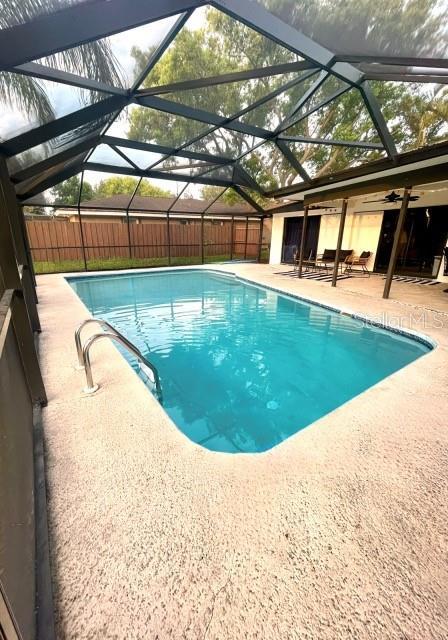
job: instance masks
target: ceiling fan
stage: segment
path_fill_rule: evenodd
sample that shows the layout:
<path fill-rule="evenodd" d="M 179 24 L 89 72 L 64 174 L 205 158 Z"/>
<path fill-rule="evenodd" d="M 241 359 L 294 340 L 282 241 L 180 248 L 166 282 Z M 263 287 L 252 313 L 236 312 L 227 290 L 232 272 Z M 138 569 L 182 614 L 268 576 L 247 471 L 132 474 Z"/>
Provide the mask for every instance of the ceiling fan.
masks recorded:
<path fill-rule="evenodd" d="M 378 200 L 368 201 L 363 202 L 366 203 L 370 203 L 383 202 L 387 204 L 394 204 L 398 202 L 404 200 L 402 199 L 404 198 L 394 191 L 390 192 L 392 193 L 386 195 L 385 197 Z M 411 195 L 409 199 L 411 201 L 415 201 L 419 199 L 421 197 L 418 195 Z"/>

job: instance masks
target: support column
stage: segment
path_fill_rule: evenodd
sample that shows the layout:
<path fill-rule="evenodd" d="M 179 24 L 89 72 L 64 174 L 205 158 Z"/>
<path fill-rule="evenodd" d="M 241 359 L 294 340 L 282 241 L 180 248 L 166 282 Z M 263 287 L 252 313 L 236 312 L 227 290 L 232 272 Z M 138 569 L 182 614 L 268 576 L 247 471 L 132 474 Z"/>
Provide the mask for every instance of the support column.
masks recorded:
<path fill-rule="evenodd" d="M 306 237 L 307 226 L 308 220 L 309 206 L 305 204 L 304 209 L 303 223 L 302 227 L 301 240 L 299 253 L 298 272 L 298 277 L 301 278 L 302 276 L 303 261 Z"/>
<path fill-rule="evenodd" d="M 11 232 L 15 256 L 18 265 L 21 270 L 21 283 L 33 331 L 40 332 L 41 330 L 36 304 L 37 304 L 37 298 L 33 276 L 33 271 L 30 267 L 29 262 L 29 256 L 24 234 L 26 234 L 25 223 L 22 224 L 23 212 L 17 201 L 16 195 L 9 177 L 9 173 L 5 159 L 1 157 L 0 162 L 0 179 L 3 185 L 3 192 L 5 212 L 8 220 Z"/>
<path fill-rule="evenodd" d="M 140 178 L 137 183 L 131 197 L 126 209 L 126 222 L 127 226 L 128 246 L 129 259 L 132 260 L 133 256 L 130 224 L 129 211 L 135 197 L 140 187 L 143 178 Z"/>
<path fill-rule="evenodd" d="M 168 264 L 170 267 L 171 263 L 171 251 L 170 230 L 170 213 L 168 209 L 167 214 L 167 240 Z"/>
<path fill-rule="evenodd" d="M 22 236 L 24 243 L 27 261 L 28 271 L 29 271 L 33 286 L 32 289 L 33 297 L 36 304 L 38 303 L 38 298 L 36 290 L 36 285 L 37 285 L 32 257 L 27 232 L 26 225 L 23 208 L 21 206 L 19 212 L 19 217 L 20 225 Z"/>
<path fill-rule="evenodd" d="M 11 289 L 15 292 L 12 304 L 12 321 L 31 398 L 34 403 L 45 405 L 47 400 L 34 342 L 34 335 L 27 306 L 31 301 L 32 297 L 25 294 L 19 271 L 16 254 L 18 250 L 15 246 L 11 223 L 12 219 L 17 221 L 18 207 L 9 177 L 4 159 L 0 157 L 0 271 L 5 289 Z"/>
<path fill-rule="evenodd" d="M 344 197 L 342 205 L 340 222 L 337 243 L 335 259 L 331 286 L 336 288 L 337 279 L 339 264 L 340 254 L 343 238 L 345 223 L 347 209 L 348 203 L 348 199 Z"/>
<path fill-rule="evenodd" d="M 128 247 L 128 252 L 129 258 L 131 261 L 132 257 L 131 238 L 130 228 L 129 209 L 130 208 L 127 208 L 126 211 L 126 223 L 127 227 Z"/>
<path fill-rule="evenodd" d="M 244 260 L 248 259 L 247 258 L 247 250 L 248 232 L 248 223 L 249 225 L 248 217 L 246 217 L 246 221 L 245 236 L 244 256 Z"/>
<path fill-rule="evenodd" d="M 404 194 L 395 232 L 392 250 L 389 262 L 383 294 L 383 298 L 386 299 L 389 297 L 392 281 L 397 262 L 399 242 L 407 212 L 412 187 L 405 187 Z"/>
<path fill-rule="evenodd" d="M 261 259 L 263 235 L 264 218 L 263 215 L 260 219 L 259 239 L 258 256 L 258 263 L 260 263 Z"/>
<path fill-rule="evenodd" d="M 201 263 L 204 264 L 204 214 L 202 211 L 201 216 Z"/>
<path fill-rule="evenodd" d="M 233 259 L 234 245 L 234 216 L 232 216 L 231 221 L 231 240 L 230 257 L 230 261 L 234 260 Z"/>
<path fill-rule="evenodd" d="M 81 204 L 83 187 L 84 173 L 83 171 L 81 175 L 80 186 L 78 196 L 78 205 L 77 209 L 78 215 L 78 220 L 80 231 L 81 246 L 83 258 L 84 266 L 84 270 L 87 271 L 87 267 L 86 252 L 84 236 L 83 229 L 81 211 Z"/>

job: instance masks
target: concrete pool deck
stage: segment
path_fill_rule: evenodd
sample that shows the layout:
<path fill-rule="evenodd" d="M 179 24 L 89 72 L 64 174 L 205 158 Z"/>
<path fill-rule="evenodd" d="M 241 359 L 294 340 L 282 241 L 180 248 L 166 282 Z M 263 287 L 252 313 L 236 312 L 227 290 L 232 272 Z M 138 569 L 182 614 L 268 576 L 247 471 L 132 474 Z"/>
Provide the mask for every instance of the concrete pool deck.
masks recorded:
<path fill-rule="evenodd" d="M 40 339 L 40 356 L 49 402 L 43 413 L 47 470 L 50 540 L 58 639 L 170 639 L 239 640 L 440 639 L 448 637 L 448 568 L 447 564 L 448 478 L 448 295 L 427 286 L 392 283 L 392 300 L 379 299 L 374 278 L 342 281 L 336 290 L 325 284 L 276 275 L 285 268 L 266 265 L 234 264 L 218 267 L 269 286 L 425 333 L 439 344 L 435 350 L 402 369 L 266 453 L 251 455 L 216 454 L 189 441 L 175 426 L 114 346 L 103 340 L 93 348 L 94 376 L 101 386 L 97 394 L 83 397 L 84 373 L 75 370 L 74 329 L 90 314 L 61 275 L 38 276 L 39 311 L 43 330 Z"/>

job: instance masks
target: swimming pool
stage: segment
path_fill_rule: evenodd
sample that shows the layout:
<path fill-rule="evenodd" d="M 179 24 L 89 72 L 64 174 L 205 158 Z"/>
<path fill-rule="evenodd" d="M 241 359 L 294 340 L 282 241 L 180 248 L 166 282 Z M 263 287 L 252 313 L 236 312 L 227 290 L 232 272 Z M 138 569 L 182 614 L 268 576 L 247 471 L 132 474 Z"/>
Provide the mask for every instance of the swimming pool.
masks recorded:
<path fill-rule="evenodd" d="M 386 377 L 427 353 L 431 347 L 421 342 L 365 323 L 351 317 L 212 270 L 198 269 L 147 273 L 76 277 L 67 279 L 94 317 L 106 319 L 138 347 L 159 370 L 162 383 L 164 409 L 183 433 L 193 441 L 211 450 L 232 453 L 266 451 Z M 137 372 L 137 362 L 126 352 L 122 352 Z"/>

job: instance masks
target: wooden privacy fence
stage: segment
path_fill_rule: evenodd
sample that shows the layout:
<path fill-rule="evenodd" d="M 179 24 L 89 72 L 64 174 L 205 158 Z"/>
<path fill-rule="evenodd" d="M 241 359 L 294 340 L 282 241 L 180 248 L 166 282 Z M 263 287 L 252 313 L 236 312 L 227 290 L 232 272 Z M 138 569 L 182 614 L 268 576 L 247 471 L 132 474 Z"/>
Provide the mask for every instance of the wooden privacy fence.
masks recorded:
<path fill-rule="evenodd" d="M 42 219 L 25 220 L 31 252 L 34 261 L 60 263 L 65 261 L 84 260 L 119 258 L 192 258 L 197 257 L 200 263 L 202 257 L 225 256 L 231 258 L 257 258 L 260 250 L 260 221 L 242 220 L 204 220 L 202 229 L 201 220 L 183 220 L 179 219 L 149 220 L 130 219 L 129 225 L 125 221 L 91 221 L 82 217 L 82 223 L 77 219 L 42 218 Z"/>

